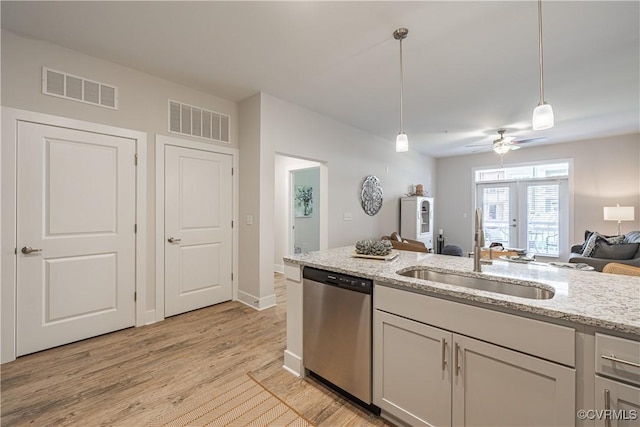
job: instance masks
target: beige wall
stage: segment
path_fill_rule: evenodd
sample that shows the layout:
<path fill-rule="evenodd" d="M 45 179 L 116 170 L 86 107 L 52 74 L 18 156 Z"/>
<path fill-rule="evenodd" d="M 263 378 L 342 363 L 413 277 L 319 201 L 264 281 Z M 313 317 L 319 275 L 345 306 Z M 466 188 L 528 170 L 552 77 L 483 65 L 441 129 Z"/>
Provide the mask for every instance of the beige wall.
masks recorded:
<path fill-rule="evenodd" d="M 148 147 L 147 204 L 147 255 L 147 310 L 155 309 L 155 265 L 153 255 L 155 251 L 155 146 L 154 139 L 156 134 L 165 135 L 200 141 L 204 140 L 169 133 L 167 129 L 168 99 L 173 99 L 229 115 L 231 119 L 231 144 L 218 144 L 227 147 L 237 147 L 237 104 L 160 78 L 45 42 L 24 38 L 3 29 L 1 36 L 1 80 L 2 105 L 15 108 L 147 132 Z M 119 91 L 119 110 L 114 110 L 45 95 L 41 92 L 41 79 L 43 66 L 93 80 L 117 86 Z"/>
<path fill-rule="evenodd" d="M 358 240 L 366 238 L 378 238 L 399 228 L 399 198 L 411 190 L 411 185 L 421 183 L 433 192 L 435 184 L 435 159 L 411 151 L 404 153 L 395 153 L 394 141 L 386 141 L 334 120 L 263 93 L 260 96 L 260 156 L 259 163 L 254 157 L 251 163 L 243 163 L 241 167 L 253 170 L 251 180 L 240 180 L 240 192 L 255 191 L 259 187 L 260 199 L 259 208 L 260 246 L 242 249 L 239 271 L 254 269 L 259 271 L 261 295 L 272 291 L 274 256 L 276 241 L 274 234 L 275 191 L 274 184 L 276 154 L 318 161 L 328 168 L 328 248 L 352 245 Z M 368 216 L 360 207 L 360 194 L 362 182 L 367 175 L 374 175 L 380 178 L 384 193 L 384 205 L 376 216 Z M 254 103 L 257 96 L 240 104 L 241 123 L 245 123 L 243 115 L 246 103 Z M 241 259 L 247 251 L 251 251 L 250 259 L 261 258 L 258 264 Z M 239 289 L 253 288 L 256 284 L 240 282 Z M 258 210 L 257 202 L 253 200 L 252 205 L 246 204 L 244 209 Z M 346 212 L 352 215 L 352 221 L 346 221 L 342 218 Z M 240 208 L 241 219 L 250 211 Z M 244 143 L 242 131 L 240 137 L 241 152 Z M 260 178 L 253 176 L 254 171 L 258 171 Z"/>
<path fill-rule="evenodd" d="M 518 164 L 559 159 L 573 159 L 573 211 L 570 215 L 570 244 L 583 242 L 584 229 L 595 230 L 607 234 L 615 234 L 617 227 L 616 223 L 603 220 L 603 207 L 616 205 L 635 206 L 636 221 L 623 223 L 623 231 L 636 230 L 640 229 L 640 134 L 633 134 L 603 139 L 586 140 L 553 145 L 531 146 L 510 152 L 504 156 L 504 165 Z M 498 167 L 499 158 L 494 152 L 489 153 L 437 159 L 437 195 L 435 229 L 444 229 L 446 243 L 460 245 L 466 252 L 472 249 L 472 216 L 474 199 L 472 181 L 472 169 L 478 167 Z"/>
<path fill-rule="evenodd" d="M 399 198 L 411 190 L 411 186 L 422 182 L 426 190 L 431 189 L 433 195 L 435 183 L 435 159 L 412 151 L 396 154 L 394 141 L 387 141 L 326 117 L 262 93 L 262 146 L 271 150 L 265 153 L 265 161 L 273 166 L 275 153 L 283 154 L 323 162 L 329 169 L 329 228 L 328 247 L 335 247 L 354 244 L 359 239 L 380 237 L 399 228 Z M 362 182 L 367 175 L 375 175 L 380 179 L 384 194 L 383 208 L 376 216 L 368 216 L 360 206 L 360 194 Z M 353 221 L 343 221 L 343 213 L 352 213 Z"/>
<path fill-rule="evenodd" d="M 265 195 L 261 192 L 260 171 L 258 166 L 260 162 L 260 137 L 261 129 L 260 116 L 261 112 L 260 99 L 260 93 L 241 103 L 239 107 L 239 134 L 240 164 L 239 185 L 240 189 L 239 200 L 239 249 L 238 298 L 255 307 L 260 307 L 260 285 L 259 266 L 261 261 L 260 256 L 261 201 Z M 247 224 L 247 216 L 252 216 L 252 225 Z"/>

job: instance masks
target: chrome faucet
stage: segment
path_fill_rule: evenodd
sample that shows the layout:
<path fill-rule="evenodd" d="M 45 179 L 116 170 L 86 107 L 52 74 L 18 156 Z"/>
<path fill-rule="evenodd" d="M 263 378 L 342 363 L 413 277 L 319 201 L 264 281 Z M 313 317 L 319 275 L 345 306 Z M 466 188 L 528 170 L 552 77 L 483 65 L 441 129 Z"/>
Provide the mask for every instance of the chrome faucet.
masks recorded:
<path fill-rule="evenodd" d="M 482 208 L 476 208 L 475 214 L 474 253 L 474 265 L 473 272 L 482 272 L 482 264 L 492 264 L 492 262 L 487 260 L 481 260 L 481 248 L 484 247 L 485 242 L 484 237 L 482 221 Z"/>

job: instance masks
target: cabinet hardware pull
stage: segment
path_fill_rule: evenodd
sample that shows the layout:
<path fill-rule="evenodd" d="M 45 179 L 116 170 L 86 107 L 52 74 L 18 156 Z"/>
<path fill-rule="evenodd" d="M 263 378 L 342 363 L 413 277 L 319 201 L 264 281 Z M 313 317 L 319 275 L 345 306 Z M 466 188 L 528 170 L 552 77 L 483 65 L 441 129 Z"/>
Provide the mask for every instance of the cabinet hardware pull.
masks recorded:
<path fill-rule="evenodd" d="M 33 248 L 30 246 L 26 246 L 22 248 L 21 251 L 24 254 L 30 254 L 36 252 L 40 252 L 43 250 L 39 248 Z"/>
<path fill-rule="evenodd" d="M 455 346 L 455 368 L 456 376 L 458 376 L 460 370 L 459 359 L 459 345 L 456 341 Z"/>
<path fill-rule="evenodd" d="M 446 339 L 443 338 L 442 341 L 442 370 L 444 371 L 446 368 Z"/>
<path fill-rule="evenodd" d="M 177 238 L 169 237 L 168 240 L 169 243 L 176 243 L 181 241 L 181 239 Z"/>
<path fill-rule="evenodd" d="M 612 356 L 602 355 L 601 354 L 601 358 L 607 360 L 624 364 L 631 366 L 640 368 L 640 364 L 639 364 L 621 359 L 616 358 L 614 354 L 610 355 Z"/>
<path fill-rule="evenodd" d="M 610 406 L 610 390 L 606 389 L 604 389 L 604 405 L 606 413 L 605 418 L 605 427 L 611 427 Z"/>

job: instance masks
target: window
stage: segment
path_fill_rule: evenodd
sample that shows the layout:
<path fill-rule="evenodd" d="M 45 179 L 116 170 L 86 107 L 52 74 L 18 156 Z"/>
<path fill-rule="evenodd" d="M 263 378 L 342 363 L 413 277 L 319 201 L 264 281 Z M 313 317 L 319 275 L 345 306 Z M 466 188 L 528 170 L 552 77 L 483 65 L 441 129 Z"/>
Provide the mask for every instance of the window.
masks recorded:
<path fill-rule="evenodd" d="M 475 175 L 476 183 L 476 205 L 482 209 L 485 238 L 485 244 L 500 243 L 505 247 L 524 249 L 530 254 L 556 258 L 568 253 L 568 186 L 569 162 L 554 163 L 531 165 L 498 169 L 476 170 Z"/>

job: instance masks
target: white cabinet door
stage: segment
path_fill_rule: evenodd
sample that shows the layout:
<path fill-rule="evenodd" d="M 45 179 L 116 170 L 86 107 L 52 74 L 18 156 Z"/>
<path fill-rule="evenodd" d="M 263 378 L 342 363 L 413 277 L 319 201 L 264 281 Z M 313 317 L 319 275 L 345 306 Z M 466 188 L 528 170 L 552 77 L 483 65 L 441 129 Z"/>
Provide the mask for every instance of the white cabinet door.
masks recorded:
<path fill-rule="evenodd" d="M 134 293 L 135 289 L 135 142 L 124 138 L 52 126 L 21 122 L 18 128 L 17 183 L 17 354 L 22 355 L 131 326 L 135 323 Z"/>
<path fill-rule="evenodd" d="M 166 145 L 165 150 L 165 315 L 170 316 L 232 299 L 231 275 L 232 271 L 232 187 L 231 156 L 223 154 Z"/>
<path fill-rule="evenodd" d="M 640 388 L 597 376 L 595 382 L 595 410 L 597 411 L 592 414 L 596 421 L 596 426 L 611 427 L 636 426 L 640 425 Z"/>
<path fill-rule="evenodd" d="M 374 403 L 384 411 L 413 426 L 451 426 L 451 366 L 450 355 L 451 333 L 375 309 L 374 317 Z"/>
<path fill-rule="evenodd" d="M 575 370 L 520 353 L 470 338 L 454 334 L 453 403 L 453 426 L 566 426 L 575 424 Z"/>

